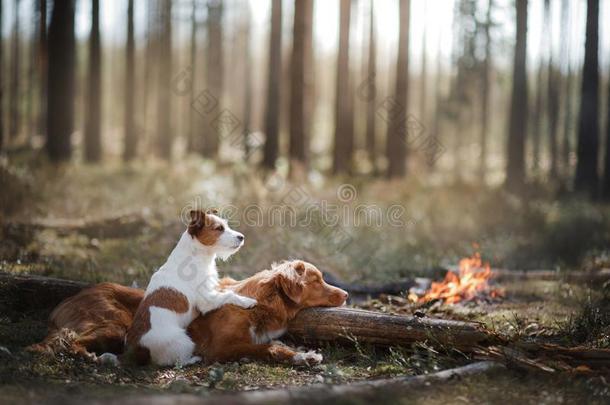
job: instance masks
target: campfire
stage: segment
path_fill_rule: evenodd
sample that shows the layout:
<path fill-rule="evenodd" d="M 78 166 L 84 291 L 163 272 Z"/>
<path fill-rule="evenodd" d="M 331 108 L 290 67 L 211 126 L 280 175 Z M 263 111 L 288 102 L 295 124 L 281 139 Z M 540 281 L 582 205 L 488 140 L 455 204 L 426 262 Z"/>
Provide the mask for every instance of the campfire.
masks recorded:
<path fill-rule="evenodd" d="M 408 297 L 410 301 L 417 303 L 424 303 L 432 301 L 439 301 L 446 304 L 454 304 L 465 301 L 488 300 L 498 298 L 503 296 L 503 291 L 490 285 L 489 281 L 492 276 L 492 272 L 489 263 L 481 261 L 480 253 L 476 252 L 472 257 L 460 259 L 458 272 L 448 271 L 443 281 L 439 282 L 432 282 L 430 289 L 421 296 L 414 292 L 411 292 Z"/>

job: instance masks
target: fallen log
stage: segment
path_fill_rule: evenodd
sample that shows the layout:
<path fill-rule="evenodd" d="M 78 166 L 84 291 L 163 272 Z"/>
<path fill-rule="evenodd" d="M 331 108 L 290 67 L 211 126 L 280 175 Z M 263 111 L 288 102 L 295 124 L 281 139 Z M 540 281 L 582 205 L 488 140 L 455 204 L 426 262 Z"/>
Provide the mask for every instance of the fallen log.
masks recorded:
<path fill-rule="evenodd" d="M 15 238 L 19 240 L 29 237 L 35 232 L 49 229 L 54 231 L 63 236 L 75 233 L 82 234 L 91 238 L 115 238 L 131 236 L 141 232 L 143 228 L 147 223 L 144 217 L 138 213 L 132 213 L 111 217 L 90 219 L 68 220 L 69 219 L 42 220 L 30 222 L 10 221 L 2 224 L 2 231 L 5 238 Z"/>
<path fill-rule="evenodd" d="M 447 345 L 464 350 L 486 343 L 495 342 L 495 338 L 481 324 L 470 322 L 392 315 L 357 309 L 345 308 L 311 308 L 300 312 L 290 324 L 288 334 L 295 339 L 308 342 L 323 341 L 354 341 L 382 345 L 401 345 L 424 340 L 441 345 Z M 64 299 L 76 294 L 88 285 L 84 283 L 39 276 L 29 276 L 0 273 L 0 309 L 18 311 L 42 309 L 50 311 Z"/>
<path fill-rule="evenodd" d="M 361 381 L 348 384 L 334 385 L 316 384 L 300 387 L 280 389 L 243 392 L 235 394 L 216 395 L 206 398 L 193 395 L 165 396 L 146 396 L 122 397 L 117 399 L 93 401 L 97 404 L 159 405 L 178 403 L 185 405 L 196 404 L 220 405 L 224 404 L 243 405 L 270 404 L 294 404 L 329 403 L 344 402 L 357 399 L 359 403 L 366 400 L 397 402 L 398 397 L 412 393 L 414 389 L 423 388 L 427 386 L 438 386 L 443 383 L 492 372 L 503 370 L 504 366 L 499 363 L 488 361 L 474 363 L 460 367 L 425 375 L 400 377 L 384 379 Z"/>
<path fill-rule="evenodd" d="M 87 283 L 33 275 L 17 275 L 8 273 L 0 272 L 0 309 L 4 311 L 22 312 L 36 310 L 51 310 L 63 300 L 78 293 L 78 292 L 89 285 Z"/>
<path fill-rule="evenodd" d="M 318 341 L 336 341 L 368 343 L 378 345 L 395 345 L 408 344 L 418 341 L 428 341 L 434 344 L 467 350 L 480 345 L 498 341 L 498 339 L 479 323 L 448 320 L 424 317 L 393 315 L 359 309 L 345 308 L 313 308 L 300 311 L 294 320 L 289 323 L 288 335 L 305 342 Z"/>

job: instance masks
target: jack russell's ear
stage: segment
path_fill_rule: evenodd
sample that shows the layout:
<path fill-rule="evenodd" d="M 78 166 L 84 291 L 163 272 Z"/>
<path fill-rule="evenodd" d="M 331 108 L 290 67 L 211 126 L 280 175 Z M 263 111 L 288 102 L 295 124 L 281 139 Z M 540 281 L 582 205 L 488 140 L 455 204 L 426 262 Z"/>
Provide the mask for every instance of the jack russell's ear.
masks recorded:
<path fill-rule="evenodd" d="M 297 304 L 301 303 L 304 287 L 303 283 L 295 275 L 284 272 L 282 272 L 276 275 L 276 282 L 279 289 L 292 301 Z"/>
<path fill-rule="evenodd" d="M 188 233 L 192 236 L 197 236 L 203 228 L 205 224 L 205 213 L 201 210 L 190 210 L 190 221 L 188 225 Z"/>

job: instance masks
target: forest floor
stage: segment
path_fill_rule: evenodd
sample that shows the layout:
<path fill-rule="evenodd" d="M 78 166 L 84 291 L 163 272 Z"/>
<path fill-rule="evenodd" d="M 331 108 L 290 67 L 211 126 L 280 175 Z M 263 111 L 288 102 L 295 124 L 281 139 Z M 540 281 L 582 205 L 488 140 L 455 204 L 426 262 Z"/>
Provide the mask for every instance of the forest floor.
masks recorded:
<path fill-rule="evenodd" d="M 310 205 L 324 201 L 355 209 L 356 204 L 375 204 L 385 210 L 397 204 L 403 207 L 403 225 L 383 224 L 372 226 L 341 225 L 351 237 L 339 250 L 309 226 L 284 227 L 264 222 L 254 224 L 234 215 L 233 225 L 246 235 L 246 247 L 219 268 L 222 273 L 241 279 L 267 267 L 274 261 L 300 257 L 346 280 L 356 282 L 388 281 L 407 276 L 443 277 L 438 269 L 472 253 L 473 242 L 493 266 L 520 269 L 543 268 L 574 271 L 610 267 L 610 208 L 577 200 L 553 201 L 541 192 L 522 201 L 498 191 L 464 185 L 429 189 L 413 180 L 400 188 L 378 180 L 346 179 L 332 183 L 314 179 L 309 186 L 296 186 L 273 179 L 262 180 L 244 167 L 220 168 L 195 160 L 170 167 L 159 163 L 143 163 L 130 166 L 93 166 L 71 165 L 55 168 L 27 157 L 21 163 L 0 164 L 0 222 L 1 228 L 0 271 L 22 274 L 37 274 L 91 282 L 109 281 L 142 286 L 171 250 L 183 227 L 180 216 L 184 208 L 196 205 L 221 207 L 233 204 L 237 213 L 247 211 L 250 204 L 257 204 L 266 219 L 268 209 L 298 191 Z M 216 393 L 304 385 L 320 382 L 332 384 L 382 377 L 424 374 L 472 362 L 468 355 L 451 350 L 439 350 L 422 343 L 410 347 L 382 349 L 356 343 L 350 346 L 329 344 L 318 348 L 325 357 L 322 365 L 310 368 L 242 362 L 204 367 L 170 368 L 116 368 L 90 363 L 68 356 L 49 358 L 25 353 L 24 347 L 41 339 L 46 331 L 47 311 L 12 314 L 0 309 L 0 403 L 78 400 L 88 398 L 118 398 L 125 395 L 189 393 L 205 397 Z M 426 316 L 483 322 L 490 329 L 507 337 L 521 336 L 542 341 L 610 349 L 610 286 L 568 283 L 560 279 L 551 281 L 503 282 L 506 295 L 502 300 L 479 304 L 437 305 L 427 309 Z M 610 380 L 602 376 L 553 375 L 509 369 L 491 375 L 455 381 L 418 390 L 403 403 L 517 402 L 532 403 L 609 403 Z M 114 234 L 75 231 L 64 225 L 76 220 L 84 222 L 123 216 L 143 218 L 143 226 Z M 415 308 L 404 301 L 385 298 L 358 303 L 359 307 L 392 313 L 412 314 Z M 338 190 L 356 193 L 348 198 Z M 301 204 L 299 216 L 308 210 Z"/>

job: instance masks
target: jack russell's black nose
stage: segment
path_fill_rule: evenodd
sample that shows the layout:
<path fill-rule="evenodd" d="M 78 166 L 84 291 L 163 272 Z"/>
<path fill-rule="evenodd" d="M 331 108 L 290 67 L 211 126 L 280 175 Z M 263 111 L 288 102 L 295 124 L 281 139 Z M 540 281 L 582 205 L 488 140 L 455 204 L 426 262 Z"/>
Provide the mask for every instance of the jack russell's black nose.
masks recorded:
<path fill-rule="evenodd" d="M 244 241 L 245 238 L 244 235 L 239 234 L 238 236 L 237 234 L 237 238 L 240 242 Z"/>

